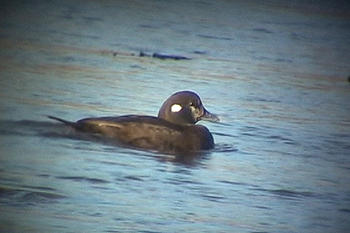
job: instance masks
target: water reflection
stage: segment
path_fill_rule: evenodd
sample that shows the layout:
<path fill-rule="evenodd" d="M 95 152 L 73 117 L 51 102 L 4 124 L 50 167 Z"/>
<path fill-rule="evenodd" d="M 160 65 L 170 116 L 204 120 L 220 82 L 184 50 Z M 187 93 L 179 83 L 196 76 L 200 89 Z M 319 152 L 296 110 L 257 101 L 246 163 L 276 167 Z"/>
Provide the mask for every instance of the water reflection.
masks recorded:
<path fill-rule="evenodd" d="M 0 123 L 1 127 L 0 130 L 0 134 L 6 135 L 29 136 L 36 136 L 58 140 L 62 138 L 66 138 L 85 142 L 96 143 L 103 145 L 107 145 L 115 147 L 119 147 L 130 148 L 130 150 L 136 150 L 135 153 L 142 150 L 136 148 L 128 147 L 112 139 L 93 134 L 88 134 L 83 132 L 75 131 L 72 127 L 56 123 L 45 121 L 41 121 L 21 120 L 19 121 L 3 120 Z M 200 151 L 176 154 L 166 154 L 150 151 L 150 153 L 146 153 L 145 155 L 153 157 L 158 161 L 178 163 L 180 164 L 192 166 L 198 164 L 202 160 L 208 158 L 212 151 Z M 222 145 L 216 145 L 215 152 L 231 152 L 237 150 L 229 145 L 224 144 Z M 79 150 L 79 147 L 75 148 Z"/>

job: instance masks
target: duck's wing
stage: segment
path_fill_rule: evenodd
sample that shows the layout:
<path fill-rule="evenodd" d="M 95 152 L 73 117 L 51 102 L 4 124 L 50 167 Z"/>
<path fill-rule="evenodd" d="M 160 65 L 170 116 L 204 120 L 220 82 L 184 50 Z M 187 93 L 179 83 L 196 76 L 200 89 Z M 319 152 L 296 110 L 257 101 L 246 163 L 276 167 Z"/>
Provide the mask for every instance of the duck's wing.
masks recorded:
<path fill-rule="evenodd" d="M 172 150 L 172 147 L 176 147 L 173 142 L 180 142 L 181 134 L 183 130 L 183 126 L 173 124 L 157 117 L 150 116 L 128 115 L 123 116 L 113 117 L 85 118 L 75 122 L 71 122 L 57 117 L 49 116 L 49 118 L 59 121 L 74 128 L 79 131 L 98 135 L 109 138 L 130 146 L 164 151 Z"/>
<path fill-rule="evenodd" d="M 113 117 L 91 118 L 83 119 L 77 122 L 75 128 L 81 131 L 99 134 L 116 140 L 124 144 L 134 147 L 158 150 L 159 151 L 167 151 L 172 150 L 173 145 L 177 138 L 181 138 L 181 134 L 183 130 L 183 126 L 178 126 L 158 118 L 150 116 L 126 115 L 128 116 Z"/>
<path fill-rule="evenodd" d="M 60 118 L 50 116 L 49 118 L 59 121 L 74 128 L 78 131 L 97 135 L 111 139 L 113 141 L 132 147 L 148 149 L 166 152 L 174 152 L 193 151 L 207 149 L 211 149 L 214 145 L 212 136 L 209 131 L 209 130 L 202 126 L 192 126 L 175 124 L 156 117 L 149 116 L 127 115 L 128 116 L 111 117 L 89 118 L 82 119 L 76 122 L 67 121 Z"/>

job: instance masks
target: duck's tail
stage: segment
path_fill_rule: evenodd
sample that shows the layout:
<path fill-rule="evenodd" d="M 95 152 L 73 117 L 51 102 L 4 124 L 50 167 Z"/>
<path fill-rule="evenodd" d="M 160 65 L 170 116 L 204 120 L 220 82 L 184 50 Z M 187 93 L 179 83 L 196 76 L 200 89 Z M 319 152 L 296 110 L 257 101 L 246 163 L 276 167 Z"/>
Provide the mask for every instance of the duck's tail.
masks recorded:
<path fill-rule="evenodd" d="M 47 117 L 54 120 L 58 121 L 70 126 L 75 127 L 76 125 L 76 123 L 74 122 L 69 121 L 56 117 L 48 115 Z"/>

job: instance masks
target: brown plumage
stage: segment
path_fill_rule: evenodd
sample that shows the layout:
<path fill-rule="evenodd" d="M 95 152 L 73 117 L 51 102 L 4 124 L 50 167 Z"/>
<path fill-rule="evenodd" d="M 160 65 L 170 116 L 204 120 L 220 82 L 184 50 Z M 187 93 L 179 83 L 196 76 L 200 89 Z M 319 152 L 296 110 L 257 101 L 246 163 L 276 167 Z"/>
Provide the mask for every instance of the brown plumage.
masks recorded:
<path fill-rule="evenodd" d="M 130 115 L 115 117 L 110 117 L 88 118 L 82 119 L 75 122 L 71 122 L 55 117 L 49 116 L 49 118 L 57 120 L 71 126 L 79 131 L 101 135 L 114 140 L 127 146 L 172 153 L 196 151 L 201 150 L 207 150 L 214 147 L 214 141 L 212 135 L 206 127 L 194 124 L 200 120 L 209 120 L 216 121 L 219 119 L 214 115 L 210 114 L 203 106 L 197 94 L 187 91 L 182 91 L 174 94 L 165 101 L 161 108 L 157 117 L 150 116 Z"/>

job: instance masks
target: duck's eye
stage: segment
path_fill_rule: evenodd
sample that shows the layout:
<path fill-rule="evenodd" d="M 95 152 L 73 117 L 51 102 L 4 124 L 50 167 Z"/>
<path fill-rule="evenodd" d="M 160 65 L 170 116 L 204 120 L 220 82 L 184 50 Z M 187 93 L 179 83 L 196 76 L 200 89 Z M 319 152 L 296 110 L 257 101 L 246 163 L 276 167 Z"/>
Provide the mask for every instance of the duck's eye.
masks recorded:
<path fill-rule="evenodd" d="M 171 112 L 177 112 L 181 111 L 182 107 L 180 104 L 173 104 L 171 107 Z"/>
<path fill-rule="evenodd" d="M 190 102 L 190 106 L 192 106 L 192 107 L 196 105 L 192 102 Z"/>

